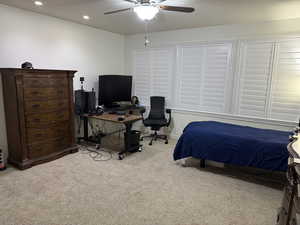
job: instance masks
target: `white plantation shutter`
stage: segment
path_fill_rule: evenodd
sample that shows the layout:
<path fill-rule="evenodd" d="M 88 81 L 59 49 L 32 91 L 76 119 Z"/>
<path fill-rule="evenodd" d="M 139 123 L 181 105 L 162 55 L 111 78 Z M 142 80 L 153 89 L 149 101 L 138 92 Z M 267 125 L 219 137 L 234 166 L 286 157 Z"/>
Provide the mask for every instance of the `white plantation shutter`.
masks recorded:
<path fill-rule="evenodd" d="M 151 49 L 139 50 L 134 52 L 134 63 L 133 67 L 134 83 L 134 91 L 135 95 L 139 97 L 141 103 L 145 105 L 150 105 L 150 96 L 163 96 L 166 98 L 166 102 L 169 107 L 172 103 L 172 86 L 173 78 L 172 80 L 174 61 L 174 51 L 169 48 Z"/>
<path fill-rule="evenodd" d="M 199 109 L 200 105 L 200 91 L 202 83 L 201 75 L 202 75 L 203 68 L 202 63 L 203 65 L 203 54 L 204 50 L 203 47 L 182 47 L 180 50 L 180 57 L 179 61 L 180 63 L 179 67 L 178 82 L 177 96 L 178 102 L 179 107 L 190 109 Z"/>
<path fill-rule="evenodd" d="M 230 66 L 231 44 L 216 44 L 214 45 L 183 46 L 179 48 L 179 56 L 180 54 L 177 82 L 177 103 L 178 107 L 192 110 L 214 112 L 225 112 L 227 99 L 229 95 L 230 88 L 229 77 Z"/>
<path fill-rule="evenodd" d="M 271 67 L 274 45 L 273 43 L 259 42 L 247 42 L 242 44 L 241 50 L 242 50 L 241 54 L 240 81 L 238 95 L 237 114 L 241 115 L 257 117 L 266 118 L 267 114 L 268 106 L 271 76 Z"/>
<path fill-rule="evenodd" d="M 300 116 L 300 41 L 287 41 L 283 42 L 279 42 L 277 50 L 277 67 L 275 70 L 272 87 L 270 118 L 280 120 L 293 121 L 297 121 Z"/>
<path fill-rule="evenodd" d="M 205 60 L 203 78 L 203 86 L 201 96 L 201 109 L 205 111 L 214 112 L 225 112 L 225 109 L 227 101 L 227 97 L 229 94 L 231 85 L 229 83 L 229 76 L 231 48 L 231 45 L 222 45 L 218 46 L 207 46 L 205 54 Z"/>
<path fill-rule="evenodd" d="M 134 95 L 138 96 L 139 100 L 140 100 L 141 104 L 145 104 L 149 102 L 149 97 L 151 94 L 151 89 L 150 85 L 151 81 L 150 66 L 150 55 L 148 51 L 135 51 L 134 54 L 134 65 L 133 69 L 134 81 Z"/>

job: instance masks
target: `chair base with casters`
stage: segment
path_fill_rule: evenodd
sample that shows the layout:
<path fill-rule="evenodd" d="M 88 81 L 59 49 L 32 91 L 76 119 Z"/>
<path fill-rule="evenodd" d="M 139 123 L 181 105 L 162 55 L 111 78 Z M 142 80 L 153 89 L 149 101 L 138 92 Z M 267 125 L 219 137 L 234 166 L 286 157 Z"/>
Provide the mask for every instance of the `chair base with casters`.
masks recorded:
<path fill-rule="evenodd" d="M 168 144 L 168 136 L 166 135 L 156 133 L 158 132 L 156 131 L 150 135 L 141 137 L 141 142 L 142 140 L 143 142 L 144 138 L 151 138 L 151 141 L 150 139 L 149 145 L 152 145 L 153 141 L 157 141 L 155 140 L 160 139 L 165 140 L 165 144 Z"/>

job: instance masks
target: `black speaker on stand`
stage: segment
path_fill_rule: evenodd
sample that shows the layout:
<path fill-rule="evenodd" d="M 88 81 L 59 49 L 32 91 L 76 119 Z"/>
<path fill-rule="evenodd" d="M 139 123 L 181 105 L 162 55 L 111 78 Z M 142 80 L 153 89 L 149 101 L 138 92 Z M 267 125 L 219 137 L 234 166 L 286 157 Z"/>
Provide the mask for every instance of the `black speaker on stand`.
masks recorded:
<path fill-rule="evenodd" d="M 84 90 L 83 87 L 84 77 L 80 77 L 81 87 L 81 89 L 75 91 L 75 114 L 80 116 L 83 114 L 90 113 L 94 113 L 96 110 L 96 95 L 94 89 L 90 92 Z"/>
<path fill-rule="evenodd" d="M 93 91 L 85 91 L 83 88 L 84 77 L 80 77 L 81 87 L 81 89 L 75 91 L 75 113 L 78 117 L 78 132 L 76 132 L 80 135 L 82 119 L 84 123 L 84 131 L 87 132 L 88 128 L 87 120 L 82 116 L 85 114 L 96 114 L 97 110 L 96 109 L 96 95 L 94 89 L 91 90 Z M 81 137 L 78 137 L 78 142 L 85 138 Z M 87 137 L 87 134 L 83 135 Z"/>
<path fill-rule="evenodd" d="M 80 116 L 85 113 L 87 113 L 86 107 L 87 103 L 87 99 L 86 95 L 87 96 L 85 91 L 83 90 L 76 90 L 75 93 L 75 114 L 79 116 Z"/>

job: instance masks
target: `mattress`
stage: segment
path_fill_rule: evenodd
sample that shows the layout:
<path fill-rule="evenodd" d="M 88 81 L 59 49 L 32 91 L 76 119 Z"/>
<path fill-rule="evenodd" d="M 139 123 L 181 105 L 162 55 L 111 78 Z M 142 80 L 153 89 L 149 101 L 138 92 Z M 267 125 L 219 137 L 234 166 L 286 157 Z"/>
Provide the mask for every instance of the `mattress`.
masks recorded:
<path fill-rule="evenodd" d="M 174 160 L 177 160 L 190 157 L 215 161 L 234 165 L 254 167 L 264 169 L 276 171 L 287 171 L 288 156 L 287 145 L 289 142 L 289 138 L 290 132 L 256 128 L 211 121 L 204 121 L 202 122 L 193 122 L 187 125 L 178 141 L 173 154 Z"/>

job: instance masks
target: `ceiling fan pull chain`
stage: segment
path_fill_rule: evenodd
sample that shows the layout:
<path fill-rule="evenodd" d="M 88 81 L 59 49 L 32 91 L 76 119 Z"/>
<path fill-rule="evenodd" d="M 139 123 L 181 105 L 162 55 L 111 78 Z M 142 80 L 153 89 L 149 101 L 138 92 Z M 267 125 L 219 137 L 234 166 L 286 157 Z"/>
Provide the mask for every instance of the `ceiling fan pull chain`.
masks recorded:
<path fill-rule="evenodd" d="M 149 38 L 148 29 L 148 21 L 145 21 L 145 41 L 144 45 L 145 47 L 149 47 L 150 42 Z"/>

